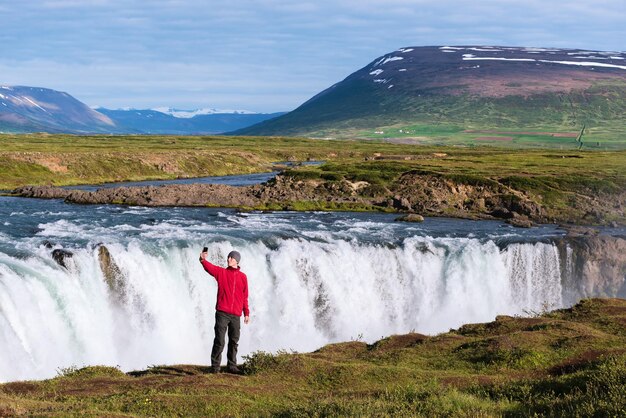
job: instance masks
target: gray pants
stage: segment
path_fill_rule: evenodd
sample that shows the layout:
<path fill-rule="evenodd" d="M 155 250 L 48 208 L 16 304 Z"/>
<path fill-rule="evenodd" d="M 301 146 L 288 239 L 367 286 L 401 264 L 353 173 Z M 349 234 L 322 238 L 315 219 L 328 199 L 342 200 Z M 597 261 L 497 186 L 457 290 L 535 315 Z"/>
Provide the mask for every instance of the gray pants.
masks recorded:
<path fill-rule="evenodd" d="M 216 311 L 215 319 L 216 318 L 214 330 L 215 330 L 215 336 L 211 356 L 211 363 L 213 367 L 219 367 L 221 364 L 222 353 L 224 348 L 226 331 L 228 330 L 228 348 L 227 353 L 228 367 L 236 367 L 237 363 L 236 358 L 240 333 L 240 316 L 230 314 L 219 311 Z"/>

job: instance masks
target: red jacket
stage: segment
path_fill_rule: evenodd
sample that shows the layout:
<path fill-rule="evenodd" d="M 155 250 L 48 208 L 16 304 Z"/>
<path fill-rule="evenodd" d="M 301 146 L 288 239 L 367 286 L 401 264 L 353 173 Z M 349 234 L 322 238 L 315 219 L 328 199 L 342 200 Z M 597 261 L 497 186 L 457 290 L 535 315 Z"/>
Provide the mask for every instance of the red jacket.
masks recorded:
<path fill-rule="evenodd" d="M 248 299 L 248 287 L 246 275 L 241 271 L 239 267 L 235 268 L 230 267 L 224 268 L 216 266 L 205 260 L 200 261 L 206 271 L 216 279 L 218 285 L 216 310 L 235 315 L 241 316 L 243 311 L 244 316 L 249 316 Z"/>

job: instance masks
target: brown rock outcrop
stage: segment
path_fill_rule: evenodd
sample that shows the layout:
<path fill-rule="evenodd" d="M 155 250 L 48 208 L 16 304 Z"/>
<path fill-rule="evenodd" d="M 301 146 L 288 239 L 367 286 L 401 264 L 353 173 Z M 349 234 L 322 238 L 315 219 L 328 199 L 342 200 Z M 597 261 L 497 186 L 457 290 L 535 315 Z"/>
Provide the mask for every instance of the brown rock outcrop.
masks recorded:
<path fill-rule="evenodd" d="M 559 242 L 559 249 L 561 254 L 562 266 L 563 286 L 566 291 L 565 297 L 567 301 L 572 302 L 585 297 L 626 297 L 626 239 L 611 236 L 587 234 L 577 234 L 565 238 Z"/>
<path fill-rule="evenodd" d="M 121 304 L 126 298 L 126 287 L 124 277 L 120 269 L 112 257 L 107 247 L 101 244 L 98 249 L 98 258 L 101 270 L 103 274 L 113 300 Z"/>
<path fill-rule="evenodd" d="M 416 172 L 407 172 L 400 177 L 393 187 L 394 197 L 392 203 L 393 207 L 401 209 L 430 215 L 445 214 L 449 216 L 466 217 L 478 216 L 505 219 L 516 218 L 522 216 L 536 220 L 544 219 L 544 212 L 540 205 L 530 200 L 523 194 L 494 181 L 472 184 L 470 179 L 466 182 L 441 176 Z"/>
<path fill-rule="evenodd" d="M 512 225 L 527 227 L 535 223 L 558 222 L 572 222 L 603 223 L 607 220 L 622 219 L 625 214 L 622 195 L 591 199 L 576 197 L 575 210 L 559 212 L 545 210 L 541 203 L 541 197 L 534 197 L 494 180 L 469 176 L 458 176 L 428 173 L 415 170 L 404 173 L 395 181 L 385 185 L 363 181 L 353 182 L 343 179 L 325 179 L 321 178 L 303 179 L 282 174 L 264 184 L 240 187 L 211 184 L 197 184 L 110 188 L 93 191 L 70 190 L 47 186 L 36 187 L 30 186 L 15 189 L 12 194 L 27 197 L 64 199 L 68 202 L 86 204 L 118 204 L 148 206 L 200 206 L 254 208 L 292 208 L 303 202 L 316 203 L 318 207 L 341 207 L 344 203 L 354 207 L 371 208 L 421 214 L 425 216 L 443 216 L 476 219 L 507 219 Z"/>

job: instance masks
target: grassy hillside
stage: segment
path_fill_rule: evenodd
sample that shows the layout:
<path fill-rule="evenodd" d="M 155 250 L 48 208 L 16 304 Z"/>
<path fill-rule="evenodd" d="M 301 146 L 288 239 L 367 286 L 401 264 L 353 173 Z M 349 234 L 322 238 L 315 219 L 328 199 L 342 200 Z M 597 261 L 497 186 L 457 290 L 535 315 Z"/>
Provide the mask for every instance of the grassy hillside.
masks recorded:
<path fill-rule="evenodd" d="M 558 50 L 541 53 L 523 48 L 481 48 L 463 47 L 452 50 L 436 47 L 412 47 L 385 54 L 309 100 L 289 114 L 237 131 L 241 135 L 303 135 L 311 137 L 344 138 L 405 138 L 413 136 L 418 140 L 449 144 L 473 144 L 480 135 L 457 135 L 465 130 L 484 130 L 525 132 L 578 133 L 585 125 L 588 129 L 585 146 L 607 149 L 623 148 L 626 144 L 624 137 L 626 106 L 626 73 L 623 69 L 621 56 L 610 57 L 599 51 L 598 67 L 575 65 L 587 59 L 570 50 Z M 554 142 L 543 138 L 529 142 L 513 137 L 515 147 Z M 407 135 L 416 125 L 425 128 Z"/>
<path fill-rule="evenodd" d="M 0 415 L 91 416 L 279 416 L 284 417 L 361 416 L 512 416 L 623 416 L 626 412 L 626 301 L 617 299 L 583 300 L 573 308 L 523 318 L 500 316 L 492 323 L 468 325 L 433 337 L 416 334 L 393 336 L 368 344 L 359 340 L 326 346 L 312 353 L 256 353 L 246 358 L 243 375 L 208 374 L 208 367 L 191 365 L 159 366 L 126 374 L 113 367 L 90 367 L 59 370 L 59 377 L 45 381 L 17 382 L 0 385 Z"/>
<path fill-rule="evenodd" d="M 514 147 L 572 147 L 572 137 L 560 135 L 573 134 L 574 139 L 585 125 L 586 130 L 583 140 L 583 147 L 589 149 L 626 149 L 625 123 L 623 117 L 626 112 L 626 81 L 616 80 L 593 86 L 596 94 L 590 95 L 584 92 L 564 94 L 542 94 L 529 97 L 511 96 L 500 98 L 483 98 L 467 95 L 456 96 L 440 95 L 433 91 L 416 96 L 407 95 L 387 97 L 367 86 L 360 87 L 350 84 L 336 88 L 332 95 L 322 97 L 297 109 L 285 116 L 239 131 L 242 135 L 260 132 L 264 135 L 300 135 L 325 138 L 413 139 L 415 143 L 446 145 L 483 145 L 484 141 L 476 138 L 499 136 L 513 139 L 497 142 L 497 146 Z M 492 131 L 496 134 L 466 132 L 474 130 Z M 547 135 L 527 135 L 528 132 L 547 132 Z M 501 131 L 514 132 L 507 135 L 497 134 Z"/>

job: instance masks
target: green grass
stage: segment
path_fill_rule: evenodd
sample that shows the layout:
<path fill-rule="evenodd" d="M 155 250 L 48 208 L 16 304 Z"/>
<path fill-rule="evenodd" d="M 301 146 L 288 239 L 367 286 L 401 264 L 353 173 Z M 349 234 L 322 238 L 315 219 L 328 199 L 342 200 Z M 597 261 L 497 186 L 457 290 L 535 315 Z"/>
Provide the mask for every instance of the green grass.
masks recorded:
<path fill-rule="evenodd" d="M 355 138 L 408 140 L 424 145 L 490 146 L 512 148 L 576 149 L 580 146 L 574 138 L 565 138 L 549 135 L 530 135 L 523 132 L 577 133 L 586 125 L 582 148 L 592 150 L 626 150 L 626 138 L 624 134 L 624 115 L 626 108 L 626 84 L 623 79 L 594 80 L 589 88 L 562 93 L 547 93 L 499 97 L 483 97 L 473 94 L 452 94 L 444 88 L 424 87 L 417 78 L 414 86 L 407 85 L 404 90 L 388 91 L 372 84 L 370 80 L 349 78 L 324 94 L 308 102 L 293 112 L 260 125 L 241 130 L 253 134 L 268 134 L 303 135 L 319 138 Z M 475 139 L 482 136 L 512 136 L 511 141 L 484 141 Z M 465 132 L 468 130 L 513 131 L 507 135 Z"/>
<path fill-rule="evenodd" d="M 60 370 L 58 377 L 44 381 L 16 382 L 0 385 L 0 414 L 38 416 L 248 416 L 318 417 L 327 416 L 467 416 L 624 416 L 626 399 L 623 395 L 626 385 L 626 301 L 617 299 L 582 300 L 576 307 L 531 317 L 499 317 L 492 323 L 472 324 L 432 337 L 416 334 L 390 336 L 372 344 L 356 341 L 327 345 L 312 353 L 279 352 L 275 353 L 257 352 L 245 357 L 243 376 L 209 374 L 207 366 L 180 365 L 151 367 L 147 370 L 125 374 L 113 367 L 95 366 Z"/>

